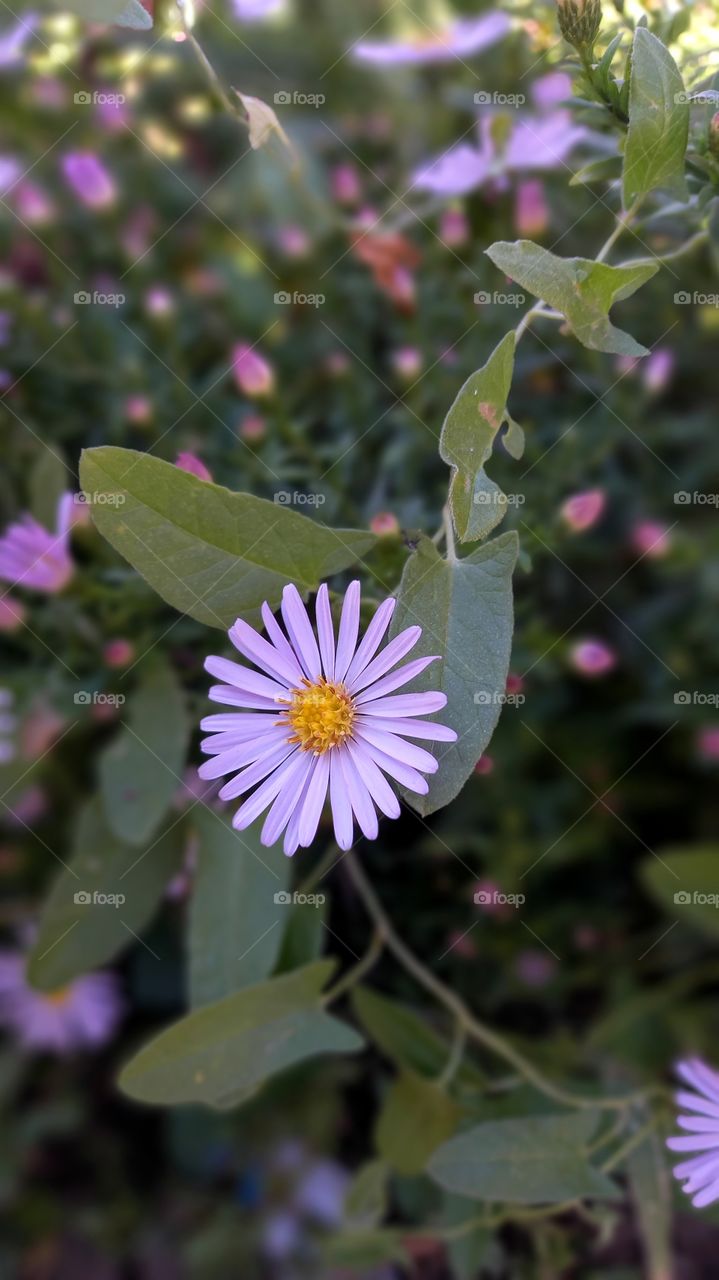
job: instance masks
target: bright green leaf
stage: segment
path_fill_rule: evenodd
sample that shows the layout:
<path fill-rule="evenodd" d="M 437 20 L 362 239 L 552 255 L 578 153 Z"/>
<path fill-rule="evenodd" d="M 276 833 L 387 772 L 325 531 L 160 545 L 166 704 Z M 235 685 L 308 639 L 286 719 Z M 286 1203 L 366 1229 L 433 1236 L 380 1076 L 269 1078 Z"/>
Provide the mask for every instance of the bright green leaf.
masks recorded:
<path fill-rule="evenodd" d="M 439 771 L 429 778 L 429 792 L 425 797 L 407 793 L 407 800 L 424 816 L 450 802 L 460 791 L 489 742 L 500 713 L 508 672 L 513 624 L 511 577 L 518 553 L 518 538 L 514 532 L 501 535 L 460 560 L 444 560 L 430 540 L 423 538 L 404 568 L 393 623 L 393 634 L 410 625 L 419 624 L 424 630 L 414 652 L 415 656 L 441 654 L 441 662 L 429 666 L 416 682 L 417 689 L 441 689 L 448 697 L 439 719 L 456 730 L 459 739 L 453 744 L 440 743 L 433 749 L 440 760 Z"/>
<path fill-rule="evenodd" d="M 370 550 L 376 540 L 370 532 L 328 528 L 284 506 L 206 482 L 148 454 L 108 446 L 84 451 L 81 463 L 81 484 L 92 503 L 93 518 L 99 530 L 169 604 L 205 624 L 227 629 L 239 615 L 251 621 L 258 619 L 260 605 L 266 598 L 273 608 L 279 604 L 283 587 L 291 581 L 305 594 L 316 589 L 322 579 L 349 567 Z"/>
<path fill-rule="evenodd" d="M 584 1151 L 597 1126 L 599 1116 L 593 1112 L 583 1112 L 542 1116 L 530 1115 L 521 1118 L 486 1122 L 452 1138 L 435 1152 L 428 1164 L 429 1175 L 444 1188 L 470 1198 L 519 1204 L 545 1204 L 576 1198 L 614 1198 L 618 1191 L 611 1181 L 590 1164 Z"/>
<path fill-rule="evenodd" d="M 658 856 L 646 858 L 641 865 L 640 874 L 644 884 L 657 901 L 671 912 L 674 918 L 713 937 L 719 936 L 719 844 L 704 844 L 695 846 L 675 847 L 661 850 Z"/>
<path fill-rule="evenodd" d="M 377 1151 L 393 1169 L 406 1176 L 422 1172 L 428 1159 L 440 1144 L 445 1142 L 457 1128 L 460 1114 L 459 1109 L 449 1096 L 435 1083 L 410 1071 L 400 1074 L 390 1087 L 381 1110 L 375 1131 L 375 1143 Z"/>
<path fill-rule="evenodd" d="M 109 961 L 126 946 L 133 943 L 151 917 L 168 883 L 180 866 L 183 848 L 181 825 L 174 827 L 143 851 L 119 841 L 107 828 L 99 799 L 94 799 L 80 812 L 72 861 L 60 874 L 51 891 L 43 912 L 38 936 L 30 957 L 28 973 L 32 984 L 47 991 L 63 986 L 82 973 Z"/>
<path fill-rule="evenodd" d="M 344 1205 L 344 1219 L 349 1227 L 366 1229 L 378 1226 L 386 1215 L 388 1207 L 388 1169 L 383 1160 L 375 1159 L 363 1164 L 355 1174 L 346 1194 Z"/>
<path fill-rule="evenodd" d="M 505 417 L 514 364 L 515 333 L 511 331 L 501 341 L 482 368 L 471 375 L 461 388 L 444 421 L 439 448 L 441 457 L 452 469 L 450 500 L 454 523 L 461 541 L 472 541 L 486 536 L 505 515 L 507 500 L 496 485 L 483 474 L 484 465 L 490 456 L 495 439 Z"/>
<path fill-rule="evenodd" d="M 446 1065 L 451 1049 L 450 1043 L 446 1042 L 414 1011 L 368 987 L 360 985 L 354 989 L 351 996 L 353 1012 L 371 1040 L 399 1067 L 408 1069 L 427 1078 L 436 1078 Z M 485 1076 L 465 1058 L 457 1072 L 457 1082 L 469 1088 L 483 1088 L 486 1083 Z"/>
<path fill-rule="evenodd" d="M 632 50 L 629 101 L 629 123 L 624 156 L 623 179 L 623 198 L 625 208 L 629 208 L 637 200 L 656 188 L 663 188 L 684 200 L 689 199 L 683 168 L 688 139 L 690 115 L 689 96 L 685 91 L 682 77 L 671 54 L 664 44 L 645 27 L 636 27 Z"/>
<path fill-rule="evenodd" d="M 643 263 L 615 266 L 582 258 L 562 258 L 527 240 L 513 242 L 497 242 L 485 250 L 495 265 L 527 290 L 563 314 L 575 335 L 586 347 L 610 353 L 638 356 L 646 355 L 648 351 L 630 336 L 612 325 L 607 315 L 613 304 L 629 297 L 659 269 L 656 263 Z"/>
<path fill-rule="evenodd" d="M 137 845 L 147 841 L 162 820 L 182 782 L 190 728 L 183 691 L 171 667 L 152 661 L 124 711 L 123 723 L 115 737 L 102 753 L 99 768 L 101 793 L 109 826 L 118 839 Z"/>
<path fill-rule="evenodd" d="M 190 998 L 193 1006 L 208 1004 L 269 976 L 275 964 L 287 917 L 292 909 L 285 901 L 291 866 L 278 844 L 270 850 L 261 845 L 257 831 L 238 832 L 214 811 L 197 806 L 191 817 L 199 833 L 196 875 L 191 903 L 188 941 Z"/>
<path fill-rule="evenodd" d="M 295 1063 L 322 1053 L 352 1053 L 363 1046 L 360 1037 L 347 1025 L 321 1011 L 318 997 L 335 964 L 330 960 L 323 960 L 287 975 L 275 977 L 191 1012 L 147 1044 L 125 1067 L 118 1082 L 127 1095 L 137 1100 L 158 1105 L 190 1103 L 226 1108 L 247 1100 L 271 1077 Z"/>

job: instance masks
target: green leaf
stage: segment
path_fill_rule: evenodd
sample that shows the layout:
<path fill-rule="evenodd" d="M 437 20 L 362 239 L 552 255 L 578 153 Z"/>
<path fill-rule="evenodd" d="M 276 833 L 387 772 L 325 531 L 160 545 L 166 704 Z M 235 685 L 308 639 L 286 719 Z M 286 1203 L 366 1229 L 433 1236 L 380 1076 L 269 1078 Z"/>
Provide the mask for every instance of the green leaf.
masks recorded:
<path fill-rule="evenodd" d="M 360 1267 L 366 1276 L 366 1268 L 378 1266 L 384 1262 L 407 1263 L 408 1259 L 402 1244 L 402 1232 L 390 1229 L 383 1230 L 348 1232 L 329 1237 L 322 1245 L 322 1255 L 327 1266 L 352 1270 Z"/>
<path fill-rule="evenodd" d="M 454 524 L 462 541 L 472 541 L 484 537 L 500 522 L 506 512 L 507 500 L 497 486 L 484 475 L 483 468 L 491 454 L 494 441 L 506 415 L 506 405 L 511 385 L 514 363 L 515 334 L 512 330 L 499 343 L 484 366 L 469 377 L 460 390 L 445 419 L 441 433 L 439 451 L 442 458 L 452 469 L 450 501 Z"/>
<path fill-rule="evenodd" d="M 635 32 L 632 51 L 629 99 L 629 123 L 624 155 L 623 180 L 623 201 L 626 209 L 655 188 L 663 188 L 684 200 L 689 199 L 683 168 L 688 139 L 690 115 L 689 96 L 685 91 L 682 77 L 671 54 L 664 44 L 645 27 L 638 27 Z"/>
<path fill-rule="evenodd" d="M 207 625 L 227 629 L 238 616 L 257 621 L 262 601 L 278 606 L 283 587 L 291 581 L 305 594 L 316 589 L 322 579 L 351 566 L 376 543 L 370 532 L 342 529 L 332 530 L 284 506 L 203 481 L 173 465 L 145 454 L 108 446 L 84 451 L 81 462 L 81 483 L 92 504 L 93 517 L 99 530 L 169 604 Z"/>
<path fill-rule="evenodd" d="M 513 242 L 497 242 L 485 250 L 495 265 L 522 286 L 555 309 L 562 312 L 575 335 L 586 347 L 610 353 L 638 356 L 647 355 L 647 350 L 627 334 L 612 325 L 607 315 L 613 303 L 629 297 L 659 269 L 656 263 L 643 263 L 614 266 L 582 258 L 562 258 L 527 240 Z"/>
<path fill-rule="evenodd" d="M 127 27 L 138 30 L 150 30 L 153 25 L 152 17 L 138 0 L 69 0 L 67 7 L 70 11 L 89 21 Z"/>
<path fill-rule="evenodd" d="M 136 1100 L 159 1105 L 202 1104 L 223 1109 L 246 1101 L 271 1077 L 299 1061 L 324 1053 L 354 1052 L 363 1046 L 360 1037 L 349 1027 L 321 1011 L 319 994 L 335 966 L 332 960 L 323 960 L 287 975 L 275 977 L 191 1012 L 151 1041 L 125 1067 L 118 1081 L 123 1092 Z"/>
<path fill-rule="evenodd" d="M 604 156 L 590 161 L 573 174 L 568 183 L 569 187 L 588 185 L 594 182 L 602 182 L 617 179 L 620 160 L 620 156 Z"/>
<path fill-rule="evenodd" d="M 38 936 L 30 957 L 28 973 L 33 986 L 52 991 L 66 984 L 83 972 L 106 963 L 139 935 L 152 915 L 170 880 L 180 866 L 183 849 L 182 831 L 179 825 L 171 828 L 143 852 L 118 840 L 107 828 L 100 802 L 96 797 L 80 811 L 72 861 L 60 874 L 51 891 L 42 915 Z"/>
<path fill-rule="evenodd" d="M 52 447 L 43 448 L 31 470 L 29 486 L 31 511 L 36 520 L 48 530 L 55 531 L 57 524 L 58 506 L 61 496 L 69 487 L 69 475 L 62 451 L 57 444 L 53 443 Z"/>
<path fill-rule="evenodd" d="M 171 668 L 152 661 L 128 703 L 127 713 L 117 734 L 102 754 L 99 765 L 100 787 L 109 827 L 119 839 L 137 845 L 146 842 L 161 822 L 182 782 L 190 729 L 183 690 Z"/>
<path fill-rule="evenodd" d="M 394 1170 L 406 1176 L 422 1172 L 431 1154 L 454 1133 L 458 1125 L 460 1113 L 459 1108 L 437 1084 L 411 1072 L 404 1071 L 400 1074 L 390 1087 L 384 1102 L 375 1131 L 375 1144 L 378 1152 Z"/>
<path fill-rule="evenodd" d="M 512 532 L 499 536 L 462 559 L 443 560 L 430 539 L 422 538 L 403 572 L 392 628 L 394 634 L 412 624 L 422 625 L 423 633 L 413 652 L 417 656 L 441 654 L 441 663 L 431 664 L 414 684 L 419 689 L 439 689 L 447 695 L 447 704 L 438 717 L 456 731 L 459 739 L 453 744 L 438 743 L 433 750 L 440 758 L 439 771 L 429 778 L 429 792 L 425 797 L 407 793 L 406 799 L 424 816 L 450 802 L 460 791 L 489 742 L 500 713 L 509 663 L 513 622 L 511 577 L 518 553 L 517 535 Z"/>
<path fill-rule="evenodd" d="M 324 923 L 327 912 L 327 900 L 323 903 L 297 903 L 285 910 L 286 925 L 281 941 L 281 946 L 276 968 L 277 973 L 290 971 L 319 958 L 322 952 L 326 933 Z"/>
<path fill-rule="evenodd" d="M 294 155 L 292 144 L 272 107 L 261 99 L 235 91 L 246 111 L 250 145 L 253 150 L 257 150 L 266 145 L 273 137 L 277 137 L 290 153 Z"/>
<path fill-rule="evenodd" d="M 545 1204 L 576 1198 L 615 1198 L 618 1193 L 613 1183 L 589 1163 L 583 1150 L 597 1128 L 598 1114 L 584 1111 L 580 1113 L 542 1116 L 530 1115 L 521 1118 L 486 1122 L 452 1138 L 435 1152 L 428 1164 L 429 1175 L 445 1189 L 475 1199 L 521 1204 Z"/>
<path fill-rule="evenodd" d="M 671 1181 L 664 1148 L 656 1132 L 652 1131 L 642 1143 L 632 1151 L 626 1163 L 630 1191 L 642 1241 L 647 1277 L 670 1277 L 672 1273 L 672 1202 Z"/>
<path fill-rule="evenodd" d="M 398 1002 L 378 993 L 369 987 L 360 985 L 352 990 L 351 999 L 354 1014 L 370 1038 L 396 1065 L 431 1079 L 438 1076 L 446 1064 L 450 1053 L 450 1045 L 413 1011 Z M 464 1059 L 456 1074 L 456 1081 L 469 1088 L 483 1088 L 487 1082 L 484 1076 L 471 1062 Z"/>
<path fill-rule="evenodd" d="M 197 870 L 191 903 L 188 941 L 190 999 L 193 1006 L 211 1003 L 241 988 L 255 984 L 268 977 L 274 967 L 288 914 L 292 909 L 287 903 L 286 887 L 290 876 L 290 863 L 278 846 L 268 849 L 261 845 L 257 831 L 238 832 L 214 811 L 197 806 L 191 815 L 199 834 Z"/>
<path fill-rule="evenodd" d="M 363 1164 L 356 1173 L 347 1191 L 344 1206 L 344 1218 L 349 1226 L 356 1229 L 377 1227 L 386 1215 L 388 1208 L 388 1169 L 383 1160 L 375 1159 Z"/>
<path fill-rule="evenodd" d="M 719 936 L 719 844 L 704 844 L 692 846 L 662 849 L 657 857 L 648 857 L 641 863 L 640 876 L 645 886 L 657 901 L 671 912 L 674 918 L 713 937 Z"/>

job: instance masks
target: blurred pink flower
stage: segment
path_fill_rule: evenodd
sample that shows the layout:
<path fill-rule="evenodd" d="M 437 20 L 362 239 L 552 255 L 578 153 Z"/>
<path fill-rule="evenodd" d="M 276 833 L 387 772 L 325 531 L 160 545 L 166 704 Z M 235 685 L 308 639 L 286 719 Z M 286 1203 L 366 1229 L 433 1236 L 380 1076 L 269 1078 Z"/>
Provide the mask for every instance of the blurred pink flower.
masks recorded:
<path fill-rule="evenodd" d="M 651 520 L 644 520 L 634 526 L 631 532 L 631 544 L 634 550 L 642 557 L 656 559 L 661 558 L 667 554 L 671 547 L 671 531 L 665 524 Z"/>
<path fill-rule="evenodd" d="M 175 464 L 178 468 L 194 475 L 203 481 L 212 482 L 212 476 L 209 470 L 199 457 L 193 453 L 188 451 L 178 453 Z"/>
<path fill-rule="evenodd" d="M 485 753 L 477 761 L 474 768 L 474 772 L 479 776 L 488 776 L 494 771 L 494 762 L 493 758 Z"/>
<path fill-rule="evenodd" d="M 0 155 L 0 195 L 5 195 L 11 190 L 21 177 L 22 171 L 20 164 L 13 156 L 7 155 Z"/>
<path fill-rule="evenodd" d="M 107 642 L 103 648 L 102 655 L 105 666 L 111 669 L 121 669 L 128 666 L 134 659 L 136 652 L 136 648 L 132 641 L 125 638 L 117 638 Z"/>
<path fill-rule="evenodd" d="M 304 258 L 311 252 L 312 242 L 306 231 L 300 226 L 290 224 L 279 228 L 277 235 L 278 246 L 287 257 L 295 261 Z"/>
<path fill-rule="evenodd" d="M 514 907 L 509 903 L 501 899 L 506 896 L 497 882 L 490 879 L 482 879 L 475 884 L 473 892 L 473 902 L 484 914 L 506 918 L 513 913 Z"/>
<path fill-rule="evenodd" d="M 536 238 L 542 235 L 549 227 L 550 213 L 546 198 L 544 185 L 540 179 L 524 179 L 517 184 L 514 215 L 515 231 L 521 237 Z"/>
<path fill-rule="evenodd" d="M 659 394 L 668 386 L 675 366 L 675 356 L 669 348 L 657 348 L 646 359 L 641 362 L 640 371 L 642 381 L 647 390 L 654 394 Z"/>
<path fill-rule="evenodd" d="M 152 417 L 152 402 L 146 395 L 136 394 L 128 397 L 125 402 L 125 413 L 128 420 L 139 425 L 150 421 Z"/>
<path fill-rule="evenodd" d="M 330 176 L 330 187 L 333 198 L 341 205 L 353 205 L 358 203 L 362 196 L 362 187 L 358 171 L 355 165 L 348 162 L 336 165 L 333 169 Z"/>
<path fill-rule="evenodd" d="M 38 785 L 34 784 L 22 790 L 16 797 L 14 792 L 7 802 L 7 806 L 2 812 L 2 818 L 12 825 L 31 828 L 40 821 L 47 812 L 48 804 L 46 792 Z"/>
<path fill-rule="evenodd" d="M 546 986 L 554 976 L 557 966 L 553 956 L 547 952 L 534 949 L 527 949 L 519 953 L 516 962 L 516 973 L 519 980 L 526 986 L 534 988 L 541 988 Z"/>
<path fill-rule="evenodd" d="M 371 532 L 379 536 L 397 535 L 400 530 L 400 526 L 396 516 L 390 512 L 381 512 L 372 517 L 369 525 Z"/>
<path fill-rule="evenodd" d="M 27 12 L 19 17 L 14 25 L 0 32 L 0 67 L 6 69 L 21 64 L 25 45 L 31 36 L 38 21 L 37 15 L 32 12 Z"/>
<path fill-rule="evenodd" d="M 126 128 L 128 113 L 126 104 L 117 100 L 120 95 L 109 93 L 100 95 L 95 107 L 99 125 L 110 132 L 123 132 Z"/>
<path fill-rule="evenodd" d="M 242 21 L 249 24 L 261 22 L 281 12 L 284 8 L 284 0 L 232 0 L 232 6 L 237 17 Z"/>
<path fill-rule="evenodd" d="M 101 159 L 92 151 L 78 151 L 65 154 L 62 160 L 62 170 L 68 184 L 83 203 L 93 209 L 106 208 L 114 203 L 116 196 L 116 189 L 114 181 Z"/>
<path fill-rule="evenodd" d="M 25 606 L 19 601 L 4 593 L 0 598 L 0 633 L 12 633 L 18 630 L 24 623 L 26 613 Z"/>
<path fill-rule="evenodd" d="M 274 373 L 270 364 L 259 354 L 255 348 L 244 342 L 236 345 L 233 351 L 233 372 L 238 389 L 248 396 L 253 397 L 261 397 L 271 394 L 274 388 Z"/>
<path fill-rule="evenodd" d="M 57 529 L 54 534 L 45 529 L 28 512 L 7 528 L 0 540 L 0 580 L 50 594 L 59 593 L 73 577 L 74 567 L 70 552 L 69 540 L 74 498 L 73 493 L 64 493 L 58 505 Z"/>
<path fill-rule="evenodd" d="M 266 433 L 266 423 L 264 418 L 258 414 L 248 414 L 241 421 L 238 428 L 238 433 L 242 439 L 252 442 L 256 442 L 262 440 Z"/>
<path fill-rule="evenodd" d="M 525 686 L 525 682 L 522 676 L 516 673 L 510 672 L 507 677 L 505 689 L 508 695 L 517 695 L 523 693 Z"/>
<path fill-rule="evenodd" d="M 567 499 L 560 508 L 560 516 L 569 529 L 573 532 L 583 532 L 593 526 L 602 515 L 606 504 L 606 495 L 602 489 L 593 489 L 574 494 Z"/>
<path fill-rule="evenodd" d="M 569 656 L 570 665 L 580 674 L 590 678 L 600 677 L 611 671 L 616 666 L 616 656 L 613 650 L 601 640 L 591 638 L 577 643 L 570 649 Z"/>
<path fill-rule="evenodd" d="M 25 957 L 18 952 L 6 951 L 0 954 L 0 1024 L 7 1028 L 24 1048 L 39 1051 L 45 1050 L 62 1054 L 78 1049 L 98 1046 L 110 1039 L 122 1013 L 122 1003 L 116 978 L 109 973 L 95 973 L 84 976 L 53 992 L 40 992 L 31 987 L 27 979 Z"/>
<path fill-rule="evenodd" d="M 432 30 L 425 24 L 418 25 L 414 32 L 405 39 L 379 41 L 363 40 L 354 45 L 351 51 L 354 58 L 378 65 L 400 65 L 432 63 L 467 57 L 491 46 L 506 36 L 511 28 L 511 20 L 507 15 L 498 11 L 491 11 L 476 18 L 466 19 L 455 19 L 439 30 Z"/>
<path fill-rule="evenodd" d="M 20 218 L 29 225 L 44 225 L 52 221 L 56 212 L 55 205 L 42 187 L 28 180 L 23 180 L 17 187 L 13 199 L 14 204 Z"/>
<path fill-rule="evenodd" d="M 452 248 L 460 247 L 468 241 L 470 234 L 470 226 L 465 212 L 458 208 L 448 208 L 441 213 L 439 224 L 439 235 L 444 244 Z"/>
<path fill-rule="evenodd" d="M 719 725 L 708 725 L 699 730 L 697 737 L 697 747 L 699 758 L 706 763 L 719 763 Z"/>
<path fill-rule="evenodd" d="M 154 285 L 145 293 L 145 306 L 148 314 L 158 317 L 164 317 L 172 313 L 175 307 L 175 301 L 172 292 L 162 285 Z"/>
<path fill-rule="evenodd" d="M 391 363 L 396 373 L 406 380 L 415 379 L 421 371 L 423 362 L 421 351 L 414 347 L 407 346 L 396 349 L 390 356 Z"/>

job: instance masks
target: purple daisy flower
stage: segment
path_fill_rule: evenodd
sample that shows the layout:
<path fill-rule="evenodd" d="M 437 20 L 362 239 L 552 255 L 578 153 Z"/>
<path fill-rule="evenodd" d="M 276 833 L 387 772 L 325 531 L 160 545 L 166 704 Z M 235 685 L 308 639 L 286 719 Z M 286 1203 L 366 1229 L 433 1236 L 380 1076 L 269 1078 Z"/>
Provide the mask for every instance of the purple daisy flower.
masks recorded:
<path fill-rule="evenodd" d="M 24 514 L 19 521 L 10 525 L 0 539 L 0 578 L 14 586 L 23 586 L 50 594 L 60 592 L 73 577 L 74 567 L 70 552 L 69 542 L 73 511 L 74 495 L 68 492 L 62 496 L 58 505 L 57 529 L 55 533 L 50 532 L 29 514 Z"/>
<path fill-rule="evenodd" d="M 316 636 L 296 586 L 285 586 L 281 607 L 286 635 L 266 602 L 261 609 L 268 640 L 239 618 L 228 633 L 234 645 L 260 672 L 219 657 L 208 657 L 204 667 L 224 682 L 211 688 L 210 699 L 243 710 L 206 717 L 200 726 L 212 734 L 201 743 L 203 751 L 214 758 L 200 765 L 199 774 L 205 780 L 235 774 L 219 791 L 220 799 L 231 800 L 257 787 L 234 814 L 233 826 L 242 831 L 270 807 L 261 832 L 262 844 L 273 845 L 285 831 L 284 852 L 290 856 L 313 841 L 328 790 L 337 842 L 343 850 L 352 846 L 354 818 L 368 840 L 378 836 L 377 809 L 392 819 L 400 815 L 399 801 L 385 774 L 415 793 L 426 794 L 429 785 L 423 775 L 437 771 L 437 758 L 405 738 L 455 742 L 454 729 L 417 718 L 440 710 L 447 702 L 441 691 L 392 695 L 437 659 L 431 656 L 414 660 L 393 671 L 419 640 L 422 628 L 413 625 L 400 633 L 378 653 L 397 602 L 391 597 L 380 605 L 359 644 L 360 584 L 354 580 L 345 593 L 337 637 L 333 628 L 328 589 L 323 583 L 315 599 Z"/>
<path fill-rule="evenodd" d="M 682 1190 L 692 1197 L 694 1207 L 703 1208 L 719 1199 L 719 1075 L 697 1057 L 677 1064 L 677 1073 L 692 1091 L 680 1090 L 676 1095 L 676 1103 L 691 1114 L 678 1114 L 677 1125 L 689 1133 L 667 1139 L 668 1149 L 677 1152 L 698 1153 L 674 1167 L 674 1176 L 685 1183 Z"/>
<path fill-rule="evenodd" d="M 77 1049 L 102 1045 L 110 1038 L 122 1014 L 122 1003 L 116 978 L 110 973 L 95 973 L 81 977 L 54 992 L 37 991 L 29 985 L 26 976 L 25 958 L 20 952 L 0 952 L 0 1024 L 13 1033 L 24 1048 L 67 1053 Z"/>
<path fill-rule="evenodd" d="M 353 46 L 352 53 L 356 59 L 380 65 L 399 65 L 435 63 L 469 56 L 489 47 L 505 37 L 511 29 L 511 21 L 508 15 L 497 11 L 471 19 L 456 19 L 436 31 L 422 25 L 414 35 L 407 38 L 388 41 L 362 41 Z"/>

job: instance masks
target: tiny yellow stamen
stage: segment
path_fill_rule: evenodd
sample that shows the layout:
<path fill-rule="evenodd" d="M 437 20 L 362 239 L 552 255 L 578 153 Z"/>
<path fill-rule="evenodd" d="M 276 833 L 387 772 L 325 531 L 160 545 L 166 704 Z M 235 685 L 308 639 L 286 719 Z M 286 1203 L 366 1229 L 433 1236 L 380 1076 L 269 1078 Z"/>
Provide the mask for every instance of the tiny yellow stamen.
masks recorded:
<path fill-rule="evenodd" d="M 45 993 L 45 998 L 48 1003 L 54 1006 L 60 1006 L 66 1003 L 70 996 L 71 992 L 69 985 Z"/>
<path fill-rule="evenodd" d="M 287 711 L 283 712 L 281 721 L 294 731 L 289 741 L 299 744 L 303 751 L 310 751 L 319 755 L 340 744 L 351 734 L 355 713 L 355 707 L 350 693 L 342 683 L 328 681 L 322 676 L 316 683 L 303 679 L 304 688 L 293 690 Z"/>

